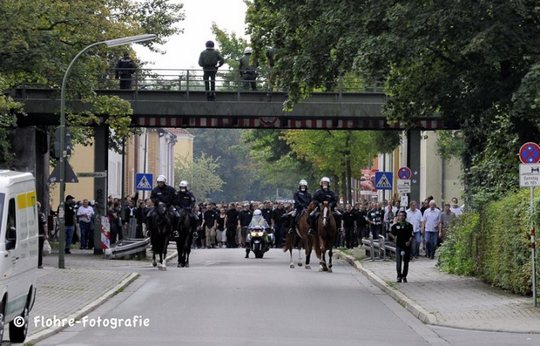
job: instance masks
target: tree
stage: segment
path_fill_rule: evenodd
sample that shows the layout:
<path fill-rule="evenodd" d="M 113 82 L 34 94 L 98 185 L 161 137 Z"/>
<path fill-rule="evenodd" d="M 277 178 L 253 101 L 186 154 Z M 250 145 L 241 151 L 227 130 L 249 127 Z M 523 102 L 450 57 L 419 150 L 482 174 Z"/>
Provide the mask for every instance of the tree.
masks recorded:
<path fill-rule="evenodd" d="M 156 45 L 165 42 L 167 37 L 182 31 L 173 25 L 183 20 L 182 4 L 171 4 L 165 0 L 145 0 L 141 1 L 117 0 L 77 0 L 73 1 L 33 0 L 24 1 L 6 0 L 0 3 L 0 69 L 4 83 L 4 87 L 8 89 L 22 84 L 59 88 L 65 71 L 72 58 L 83 48 L 92 43 L 115 38 L 146 33 L 152 33 L 158 36 L 157 40 L 144 43 L 150 49 L 157 50 Z M 103 80 L 110 81 L 112 74 L 108 73 L 114 66 L 117 59 L 123 51 L 130 50 L 127 46 L 108 48 L 98 46 L 81 56 L 73 67 L 68 83 L 67 98 L 80 97 L 92 105 L 92 114 L 98 115 L 88 121 L 113 127 L 116 137 L 111 137 L 112 144 L 117 143 L 131 134 L 128 122 L 130 105 L 117 97 L 98 97 L 93 92 Z M 75 121 L 80 115 L 74 115 L 70 124 L 79 125 L 85 122 L 89 114 L 84 114 L 82 119 Z M 89 137 L 85 131 L 75 131 L 75 140 Z"/>
<path fill-rule="evenodd" d="M 290 90 L 290 100 L 293 104 L 317 88 L 335 85 L 340 76 L 348 72 L 358 73 L 365 81 L 384 81 L 386 93 L 391 96 L 384 110 L 391 121 L 414 122 L 417 117 L 428 117 L 438 113 L 445 121 L 460 125 L 463 129 L 465 181 L 470 193 L 478 193 L 478 188 L 497 193 L 501 192 L 500 187 L 512 188 L 513 184 L 505 184 L 507 176 L 492 173 L 486 181 L 484 166 L 489 168 L 489 162 L 497 162 L 496 167 L 509 167 L 517 161 L 506 153 L 517 153 L 519 143 L 540 138 L 539 117 L 536 111 L 540 93 L 537 64 L 540 60 L 540 11 L 536 0 L 513 1 L 493 0 L 480 2 L 469 0 L 455 2 L 414 0 L 406 2 L 400 1 L 269 1 L 253 0 L 248 3 L 248 28 L 254 47 L 274 46 L 278 52 L 274 71 L 281 84 Z"/>
<path fill-rule="evenodd" d="M 219 159 L 207 156 L 203 153 L 192 161 L 182 158 L 178 158 L 175 163 L 175 176 L 183 180 L 187 180 L 190 185 L 190 189 L 198 200 L 207 200 L 211 194 L 215 192 L 222 191 L 223 181 L 216 173 L 219 168 Z"/>

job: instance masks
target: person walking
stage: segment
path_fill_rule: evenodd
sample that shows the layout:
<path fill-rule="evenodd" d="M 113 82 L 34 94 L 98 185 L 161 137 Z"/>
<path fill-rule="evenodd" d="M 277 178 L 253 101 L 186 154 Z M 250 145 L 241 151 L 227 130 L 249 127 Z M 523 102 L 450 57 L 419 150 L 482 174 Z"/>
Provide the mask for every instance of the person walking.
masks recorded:
<path fill-rule="evenodd" d="M 422 213 L 417 207 L 417 201 L 411 201 L 410 208 L 406 211 L 407 215 L 407 222 L 411 223 L 413 227 L 414 240 L 414 244 L 412 248 L 412 255 L 414 258 L 418 258 L 420 248 L 422 231 L 421 233 Z"/>
<path fill-rule="evenodd" d="M 205 45 L 206 49 L 200 53 L 198 64 L 203 68 L 203 78 L 205 86 L 206 96 L 207 94 L 207 100 L 211 101 L 215 101 L 215 82 L 217 71 L 225 62 L 219 51 L 214 49 L 214 41 L 207 41 Z"/>
<path fill-rule="evenodd" d="M 120 80 L 120 89 L 132 89 L 132 77 L 135 72 L 137 68 L 137 65 L 130 57 L 128 52 L 124 52 L 124 54 L 122 58 L 117 61 L 115 72 L 115 78 Z"/>
<path fill-rule="evenodd" d="M 436 202 L 432 199 L 429 203 L 429 208 L 424 211 L 423 216 L 423 229 L 425 237 L 426 245 L 426 257 L 433 259 L 435 254 L 439 232 L 440 232 L 441 224 L 440 220 L 441 212 L 436 206 Z"/>
<path fill-rule="evenodd" d="M 407 213 L 404 211 L 399 211 L 397 217 L 397 222 L 390 227 L 389 237 L 396 240 L 396 260 L 397 282 L 402 282 L 406 283 L 407 281 L 408 270 L 411 253 L 411 244 L 414 236 L 413 233 L 413 225 L 406 221 Z"/>

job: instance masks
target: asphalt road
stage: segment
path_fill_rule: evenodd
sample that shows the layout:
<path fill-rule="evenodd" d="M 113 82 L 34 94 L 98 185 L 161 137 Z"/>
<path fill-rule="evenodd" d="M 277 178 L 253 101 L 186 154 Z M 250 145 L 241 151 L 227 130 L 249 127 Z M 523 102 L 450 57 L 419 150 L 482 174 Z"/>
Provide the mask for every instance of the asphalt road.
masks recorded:
<path fill-rule="evenodd" d="M 40 345 L 270 345 L 491 345 L 538 345 L 540 341 L 537 335 L 476 332 L 426 326 L 374 286 L 358 272 L 342 261 L 335 261 L 333 273 L 318 272 L 315 265 L 310 271 L 302 267 L 289 269 L 288 256 L 279 250 L 272 250 L 262 259 L 244 259 L 242 249 L 214 249 L 210 250 L 193 250 L 190 268 L 177 268 L 171 263 L 167 271 L 159 271 L 145 263 L 135 270 L 141 273 L 141 278 L 88 316 L 85 325 L 79 323 L 37 344 Z M 112 323 L 131 323 L 136 326 L 112 328 Z"/>

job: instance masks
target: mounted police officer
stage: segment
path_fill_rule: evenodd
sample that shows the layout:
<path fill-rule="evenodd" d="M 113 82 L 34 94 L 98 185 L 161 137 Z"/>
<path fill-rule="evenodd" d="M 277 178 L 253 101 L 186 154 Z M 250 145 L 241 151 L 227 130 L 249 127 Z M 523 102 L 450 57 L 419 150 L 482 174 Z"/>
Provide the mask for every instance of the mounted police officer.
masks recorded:
<path fill-rule="evenodd" d="M 149 211 L 148 215 L 148 219 L 152 220 L 152 218 L 157 212 L 157 208 L 160 202 L 166 204 L 169 215 L 171 216 L 171 220 L 174 221 L 175 215 L 173 205 L 175 198 L 176 191 L 173 187 L 166 184 L 166 177 L 163 175 L 159 175 L 157 179 L 157 186 L 152 190 L 150 198 L 153 203 L 154 207 Z"/>
<path fill-rule="evenodd" d="M 312 196 L 308 191 L 308 182 L 304 179 L 300 179 L 298 186 L 298 190 L 295 192 L 293 197 L 294 201 L 294 206 L 295 210 L 294 210 L 289 214 L 294 218 L 294 222 L 291 226 L 290 233 L 294 228 L 297 223 L 303 210 L 307 208 L 312 200 Z"/>
<path fill-rule="evenodd" d="M 335 193 L 330 189 L 330 179 L 327 177 L 323 177 L 320 181 L 320 187 L 313 196 L 313 200 L 317 202 L 318 208 L 313 211 L 310 215 L 309 219 L 311 227 L 309 233 L 312 234 L 317 234 L 315 225 L 315 221 L 318 217 L 320 212 L 320 206 L 324 201 L 328 202 L 330 208 L 333 213 L 335 213 L 335 208 L 337 204 L 337 197 Z"/>
<path fill-rule="evenodd" d="M 182 180 L 179 185 L 179 189 L 175 196 L 174 203 L 178 208 L 186 210 L 192 222 L 193 230 L 196 230 L 195 223 L 198 219 L 198 218 L 193 212 L 196 202 L 196 200 L 193 194 L 188 188 L 188 183 L 186 180 Z"/>

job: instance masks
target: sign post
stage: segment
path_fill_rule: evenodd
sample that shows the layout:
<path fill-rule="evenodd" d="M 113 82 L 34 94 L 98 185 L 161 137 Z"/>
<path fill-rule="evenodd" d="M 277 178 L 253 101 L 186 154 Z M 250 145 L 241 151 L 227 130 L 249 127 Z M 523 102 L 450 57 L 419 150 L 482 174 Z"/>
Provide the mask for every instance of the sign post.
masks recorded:
<path fill-rule="evenodd" d="M 398 171 L 398 177 L 397 186 L 398 192 L 401 196 L 400 201 L 400 205 L 405 207 L 407 210 L 408 202 L 408 194 L 411 193 L 411 180 L 412 172 L 409 167 L 403 166 Z"/>
<path fill-rule="evenodd" d="M 534 210 L 534 186 L 540 186 L 540 163 L 540 147 L 538 144 L 531 142 L 527 142 L 520 147 L 519 154 L 519 158 L 522 163 L 520 166 L 520 187 L 530 187 L 530 202 L 529 206 L 530 220 L 531 261 L 532 263 L 532 288 L 533 306 L 537 308 L 536 276 L 536 246 L 535 241 Z"/>

